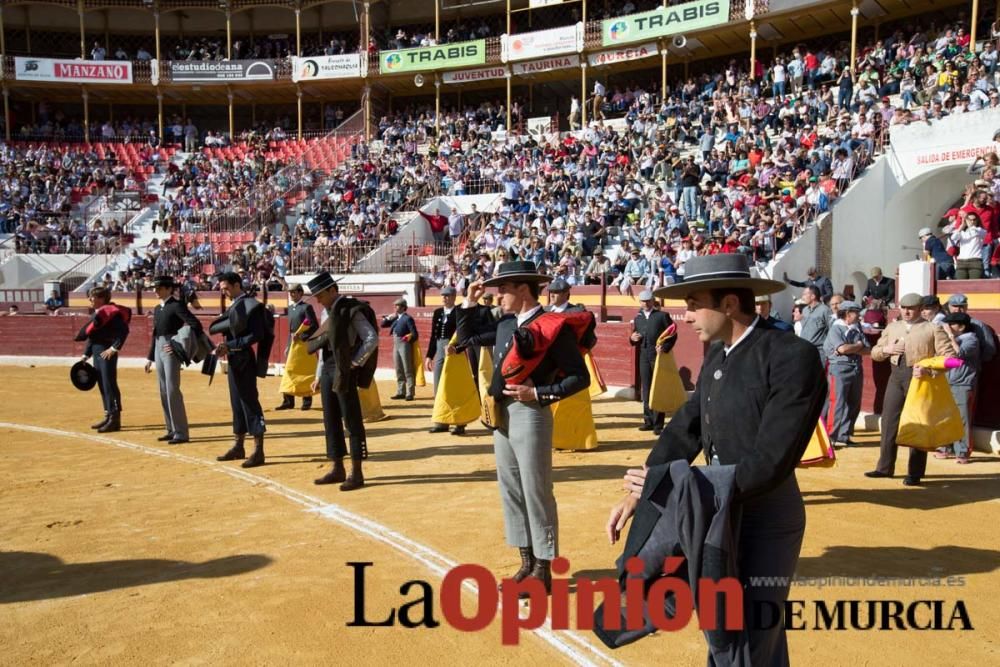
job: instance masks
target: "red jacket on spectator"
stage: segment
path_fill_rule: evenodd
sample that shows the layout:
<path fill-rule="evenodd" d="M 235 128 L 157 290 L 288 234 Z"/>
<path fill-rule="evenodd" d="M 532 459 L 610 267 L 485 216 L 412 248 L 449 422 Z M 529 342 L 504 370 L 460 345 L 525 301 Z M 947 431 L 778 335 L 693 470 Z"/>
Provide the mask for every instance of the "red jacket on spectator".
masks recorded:
<path fill-rule="evenodd" d="M 1000 229 L 997 228 L 1000 223 L 1000 219 L 996 205 L 988 206 L 984 208 L 979 208 L 970 203 L 958 209 L 963 213 L 971 212 L 978 215 L 982 224 L 983 228 L 987 230 L 987 236 L 984 242 L 989 243 L 1000 235 Z M 956 223 L 956 228 L 960 228 L 961 222 L 959 219 Z"/>

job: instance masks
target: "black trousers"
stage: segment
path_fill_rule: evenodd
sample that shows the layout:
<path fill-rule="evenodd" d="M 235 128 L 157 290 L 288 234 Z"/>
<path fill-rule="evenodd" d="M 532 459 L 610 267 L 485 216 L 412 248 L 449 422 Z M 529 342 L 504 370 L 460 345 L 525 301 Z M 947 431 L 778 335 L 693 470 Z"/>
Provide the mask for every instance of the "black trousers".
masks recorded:
<path fill-rule="evenodd" d="M 249 434 L 253 436 L 263 435 L 265 431 L 264 415 L 259 400 L 257 387 L 256 360 L 252 350 L 232 351 L 228 356 L 228 379 L 233 419 L 233 433 L 238 436 Z"/>
<path fill-rule="evenodd" d="M 783 612 L 797 564 L 805 530 L 806 520 L 804 505 L 795 475 L 793 473 L 775 489 L 743 504 L 740 525 L 739 552 L 739 576 L 744 585 L 744 607 L 746 628 L 742 640 L 747 641 L 752 665 L 780 666 L 790 664 Z M 751 582 L 759 577 L 767 584 L 754 586 Z"/>
<path fill-rule="evenodd" d="M 655 358 L 651 359 L 647 358 L 640 351 L 639 363 L 641 390 L 641 395 L 643 410 L 644 424 L 649 426 L 662 427 L 664 424 L 665 415 L 661 412 L 655 412 L 649 408 L 649 397 L 651 389 L 654 368 Z"/>
<path fill-rule="evenodd" d="M 876 468 L 877 471 L 890 475 L 894 474 L 898 448 L 896 440 L 901 414 L 912 376 L 913 367 L 904 365 L 892 365 L 889 379 L 886 388 L 881 417 L 881 432 L 880 455 Z M 927 455 L 925 451 L 910 447 L 907 475 L 918 479 L 923 477 L 926 471 Z"/>
<path fill-rule="evenodd" d="M 102 398 L 105 413 L 121 413 L 121 395 L 117 378 L 117 367 L 119 355 L 115 355 L 109 360 L 103 359 L 100 355 L 111 347 L 95 343 L 91 345 L 91 349 L 94 367 L 98 375 L 98 385 Z"/>
<path fill-rule="evenodd" d="M 350 455 L 352 460 L 360 461 L 366 437 L 356 380 L 356 370 L 351 369 L 344 391 L 335 392 L 333 386 L 334 367 L 324 364 L 320 376 L 320 394 L 322 403 L 326 444 L 326 454 L 329 459 L 341 459 L 346 456 L 345 425 L 346 423 L 346 435 L 350 440 Z"/>

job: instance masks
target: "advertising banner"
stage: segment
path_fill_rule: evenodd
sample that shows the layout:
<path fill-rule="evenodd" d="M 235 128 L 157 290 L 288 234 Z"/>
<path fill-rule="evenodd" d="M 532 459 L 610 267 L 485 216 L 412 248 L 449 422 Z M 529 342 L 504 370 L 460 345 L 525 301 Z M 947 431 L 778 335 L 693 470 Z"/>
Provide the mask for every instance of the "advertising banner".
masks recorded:
<path fill-rule="evenodd" d="M 635 46 L 627 47 L 589 54 L 588 59 L 589 65 L 593 67 L 598 67 L 626 61 L 637 60 L 659 54 L 658 45 L 654 42 L 644 44 Z"/>
<path fill-rule="evenodd" d="M 552 29 L 512 35 L 501 35 L 501 58 L 503 62 L 539 58 L 561 54 L 576 53 L 582 50 L 583 42 L 583 24 L 579 23 L 575 25 Z"/>
<path fill-rule="evenodd" d="M 15 57 L 15 79 L 25 81 L 41 81 L 46 82 L 132 84 L 133 80 L 132 63 L 128 61 L 93 61 L 22 57 Z"/>
<path fill-rule="evenodd" d="M 441 74 L 442 83 L 449 84 L 468 83 L 477 81 L 504 78 L 506 73 L 506 68 L 502 66 L 490 67 L 449 72 L 445 72 Z"/>
<path fill-rule="evenodd" d="M 610 46 L 685 33 L 727 23 L 729 19 L 730 0 L 694 0 L 683 4 L 609 19 L 602 20 L 602 46 Z"/>
<path fill-rule="evenodd" d="M 380 74 L 397 74 L 486 64 L 486 41 L 482 39 L 436 46 L 396 50 L 380 51 Z"/>
<path fill-rule="evenodd" d="M 267 60 L 232 60 L 230 61 L 168 61 L 167 68 L 173 82 L 217 82 L 240 81 L 269 81 L 275 79 L 275 70 L 273 61 Z"/>
<path fill-rule="evenodd" d="M 357 78 L 362 76 L 364 54 L 359 53 L 328 56 L 300 57 L 293 57 L 292 81 L 296 82 L 312 80 L 344 78 Z"/>
<path fill-rule="evenodd" d="M 511 68 L 514 75 L 527 75 L 550 71 L 554 70 L 579 66 L 580 62 L 579 56 L 575 55 L 569 56 L 560 56 L 533 61 L 512 64 Z"/>

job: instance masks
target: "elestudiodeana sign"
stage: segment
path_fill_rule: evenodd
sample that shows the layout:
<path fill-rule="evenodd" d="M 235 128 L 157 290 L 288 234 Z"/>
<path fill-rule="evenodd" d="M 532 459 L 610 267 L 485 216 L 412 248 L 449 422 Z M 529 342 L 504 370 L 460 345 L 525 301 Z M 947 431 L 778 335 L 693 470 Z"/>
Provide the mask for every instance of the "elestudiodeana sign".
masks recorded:
<path fill-rule="evenodd" d="M 167 66 L 172 82 L 216 82 L 239 81 L 270 81 L 275 79 L 275 70 L 272 61 L 260 60 L 230 60 L 228 61 L 168 61 Z"/>
<path fill-rule="evenodd" d="M 330 56 L 296 57 L 292 59 L 293 66 L 292 75 L 293 82 L 322 79 L 349 78 L 356 78 L 362 76 L 364 58 L 367 54 L 356 53 Z"/>
<path fill-rule="evenodd" d="M 436 46 L 386 51 L 380 52 L 380 74 L 397 74 L 486 64 L 486 40 L 476 40 Z"/>
<path fill-rule="evenodd" d="M 730 0 L 696 0 L 684 4 L 603 20 L 602 25 L 602 46 L 610 46 L 685 33 L 727 23 L 729 19 L 730 7 Z"/>
<path fill-rule="evenodd" d="M 133 80 L 132 63 L 127 61 L 92 61 L 21 57 L 15 57 L 15 80 L 72 83 L 94 83 L 131 84 Z"/>

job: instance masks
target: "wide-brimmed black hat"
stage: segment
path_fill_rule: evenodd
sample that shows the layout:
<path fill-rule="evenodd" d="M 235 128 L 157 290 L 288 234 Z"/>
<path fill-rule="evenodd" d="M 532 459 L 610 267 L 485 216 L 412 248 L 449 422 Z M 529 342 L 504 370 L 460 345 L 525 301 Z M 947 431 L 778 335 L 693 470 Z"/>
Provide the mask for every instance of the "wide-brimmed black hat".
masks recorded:
<path fill-rule="evenodd" d="M 92 364 L 82 360 L 74 364 L 71 369 L 70 376 L 71 382 L 78 390 L 85 391 L 91 390 L 98 382 L 98 375 L 96 370 Z"/>
<path fill-rule="evenodd" d="M 164 287 L 173 288 L 178 286 L 178 284 L 172 276 L 161 275 L 163 276 L 158 276 L 153 279 L 153 288 Z"/>
<path fill-rule="evenodd" d="M 209 376 L 209 385 L 211 385 L 218 365 L 218 356 L 213 352 L 206 356 L 203 362 L 201 373 Z"/>
<path fill-rule="evenodd" d="M 781 292 L 787 287 L 785 282 L 754 277 L 751 273 L 746 255 L 733 253 L 691 257 L 684 265 L 685 273 L 683 282 L 664 286 L 654 291 L 654 296 L 658 298 L 678 299 L 700 290 L 726 288 L 740 288 L 751 289 L 755 295 L 763 295 Z"/>
<path fill-rule="evenodd" d="M 525 283 L 546 283 L 552 280 L 551 276 L 538 273 L 535 263 L 531 261 L 511 261 L 500 264 L 494 277 L 484 281 L 483 285 L 487 287 L 496 286 L 504 282 Z"/>
<path fill-rule="evenodd" d="M 325 290 L 337 285 L 337 281 L 333 279 L 329 273 L 324 271 L 318 274 L 308 281 L 307 287 L 311 295 L 315 295 Z"/>

